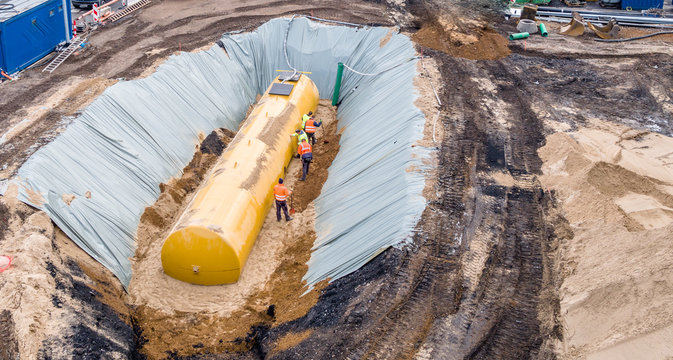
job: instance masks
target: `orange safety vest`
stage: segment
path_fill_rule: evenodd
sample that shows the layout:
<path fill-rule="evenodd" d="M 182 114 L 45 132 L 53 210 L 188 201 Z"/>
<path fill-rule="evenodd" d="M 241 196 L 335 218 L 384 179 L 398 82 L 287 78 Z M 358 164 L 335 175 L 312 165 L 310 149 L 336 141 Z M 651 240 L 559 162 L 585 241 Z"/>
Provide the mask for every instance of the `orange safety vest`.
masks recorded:
<path fill-rule="evenodd" d="M 305 132 L 308 133 L 315 133 L 316 131 L 315 121 L 311 119 L 307 121 L 305 125 Z"/>
<path fill-rule="evenodd" d="M 299 146 L 299 151 L 298 151 L 300 155 L 303 155 L 307 153 L 312 153 L 312 149 L 311 145 L 306 142 L 302 142 Z"/>
<path fill-rule="evenodd" d="M 290 195 L 290 191 L 282 184 L 278 184 L 274 186 L 274 195 L 276 200 L 279 201 L 286 201 L 288 195 Z"/>

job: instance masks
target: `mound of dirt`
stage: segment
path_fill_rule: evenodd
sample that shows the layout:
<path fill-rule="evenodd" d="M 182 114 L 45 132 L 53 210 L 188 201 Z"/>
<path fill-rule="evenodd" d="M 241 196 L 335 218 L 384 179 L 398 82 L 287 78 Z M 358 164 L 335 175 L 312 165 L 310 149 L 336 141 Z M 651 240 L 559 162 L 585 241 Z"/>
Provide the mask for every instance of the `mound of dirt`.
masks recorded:
<path fill-rule="evenodd" d="M 673 349 L 667 340 L 673 332 L 673 309 L 667 305 L 673 302 L 673 275 L 670 271 L 673 237 L 673 139 L 660 134 L 631 130 L 625 127 L 599 123 L 593 128 L 582 128 L 572 133 L 557 133 L 548 137 L 546 145 L 538 151 L 544 162 L 542 182 L 554 191 L 575 236 L 563 241 L 560 246 L 561 268 L 564 278 L 560 291 L 564 331 L 564 357 L 608 359 L 623 357 L 633 358 L 646 353 L 655 358 L 673 357 Z"/>
<path fill-rule="evenodd" d="M 464 19 L 460 20 L 456 19 L 448 20 L 440 18 L 432 18 L 423 24 L 420 30 L 411 36 L 414 41 L 420 45 L 426 47 L 441 51 L 450 55 L 475 60 L 491 60 L 500 59 L 508 56 L 511 52 L 508 46 L 508 40 L 484 23 L 480 21 L 472 21 Z"/>
<path fill-rule="evenodd" d="M 229 142 L 231 138 L 232 140 L 236 134 L 232 131 L 224 128 L 220 128 L 210 133 L 202 142 L 200 146 L 200 152 L 203 154 L 208 154 L 221 155 L 223 151 L 228 144 L 225 140 Z"/>

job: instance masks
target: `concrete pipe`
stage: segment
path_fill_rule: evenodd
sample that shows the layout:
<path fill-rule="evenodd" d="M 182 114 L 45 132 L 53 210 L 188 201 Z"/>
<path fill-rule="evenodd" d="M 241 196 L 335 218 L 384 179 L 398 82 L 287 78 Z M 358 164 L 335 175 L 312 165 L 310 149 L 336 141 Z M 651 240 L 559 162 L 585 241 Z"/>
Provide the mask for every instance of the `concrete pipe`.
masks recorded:
<path fill-rule="evenodd" d="M 519 23 L 517 25 L 517 30 L 521 33 L 526 32 L 530 34 L 538 33 L 537 32 L 538 30 L 536 22 L 534 20 L 526 19 L 520 19 Z"/>
<path fill-rule="evenodd" d="M 301 116 L 309 111 L 315 111 L 319 100 L 318 88 L 307 76 L 303 75 L 296 81 L 287 81 L 284 85 L 276 78 L 241 127 L 239 131 L 215 165 L 163 244 L 161 255 L 162 265 L 166 274 L 174 278 L 194 284 L 213 285 L 237 282 L 273 201 L 273 187 L 296 151 L 296 139 L 289 136 L 301 126 Z M 273 93 L 288 93 L 288 85 L 293 85 L 288 95 L 276 95 Z"/>

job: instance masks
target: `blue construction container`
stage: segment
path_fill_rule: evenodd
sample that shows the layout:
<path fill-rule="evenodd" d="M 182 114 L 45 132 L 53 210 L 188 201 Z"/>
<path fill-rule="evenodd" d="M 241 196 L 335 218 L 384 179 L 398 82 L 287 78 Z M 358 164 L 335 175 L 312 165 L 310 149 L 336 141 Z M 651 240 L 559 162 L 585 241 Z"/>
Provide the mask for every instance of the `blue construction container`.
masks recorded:
<path fill-rule="evenodd" d="M 641 10 L 645 10 L 653 8 L 657 8 L 661 9 L 663 8 L 664 0 L 621 0 L 621 9 Z"/>
<path fill-rule="evenodd" d="M 58 44 L 70 41 L 72 28 L 71 5 L 70 0 L 0 0 L 0 68 L 7 73 L 14 73 L 29 66 L 54 50 Z"/>

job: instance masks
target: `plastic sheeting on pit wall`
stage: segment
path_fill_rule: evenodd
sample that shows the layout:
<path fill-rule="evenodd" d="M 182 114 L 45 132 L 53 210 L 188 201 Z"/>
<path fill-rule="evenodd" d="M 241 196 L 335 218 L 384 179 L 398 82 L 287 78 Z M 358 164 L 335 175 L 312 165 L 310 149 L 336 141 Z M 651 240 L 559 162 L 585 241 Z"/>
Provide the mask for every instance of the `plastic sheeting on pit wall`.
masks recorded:
<path fill-rule="evenodd" d="M 414 49 L 408 37 L 396 33 L 381 47 L 381 41 L 390 31 L 385 28 L 354 28 L 318 24 L 303 18 L 271 20 L 252 33 L 223 35 L 226 53 L 216 45 L 207 51 L 171 57 L 156 73 L 145 79 L 119 83 L 109 88 L 57 139 L 34 154 L 19 171 L 21 200 L 45 210 L 55 222 L 80 246 L 111 270 L 127 286 L 131 276 L 129 257 L 133 256 L 135 231 L 144 208 L 156 200 L 159 193 L 158 184 L 178 175 L 191 158 L 200 133 L 207 133 L 218 127 L 236 128 L 258 92 L 262 93 L 276 75 L 275 69 L 288 69 L 282 45 L 289 24 L 287 50 L 290 63 L 300 71 L 309 71 L 323 98 L 331 98 L 339 60 L 364 73 L 375 73 L 398 64 L 405 63 L 376 77 L 361 76 L 347 70 L 343 80 L 338 118 L 342 133 L 340 150 L 329 171 L 329 177 L 316 201 L 316 240 L 306 279 L 310 285 L 327 278 L 335 279 L 355 271 L 383 250 L 409 237 L 425 205 L 421 192 L 424 184 L 423 176 L 410 168 L 415 165 L 420 168 L 421 149 L 410 146 L 422 136 L 424 116 L 413 104 L 415 97 L 413 82 L 415 71 Z M 62 199 L 62 194 L 75 194 L 77 198 L 68 205 Z M 36 201 L 29 188 L 42 195 L 41 203 Z M 91 190 L 90 200 L 83 195 Z"/>
<path fill-rule="evenodd" d="M 110 87 L 97 99 L 54 141 L 36 152 L 19 170 L 20 185 L 19 199 L 44 210 L 59 227 L 76 243 L 94 258 L 108 268 L 127 286 L 131 278 L 131 265 L 129 259 L 134 255 L 136 230 L 144 208 L 154 203 L 160 192 L 158 185 L 181 173 L 183 168 L 191 159 L 200 133 L 207 133 L 220 126 L 235 130 L 256 95 L 257 89 L 239 80 L 246 75 L 218 48 L 196 54 L 187 53 L 171 58 L 150 77 L 139 80 L 118 83 Z M 62 199 L 62 194 L 72 194 L 77 197 L 68 205 Z M 38 194 L 31 195 L 30 188 Z M 90 190 L 91 198 L 85 196 Z"/>

